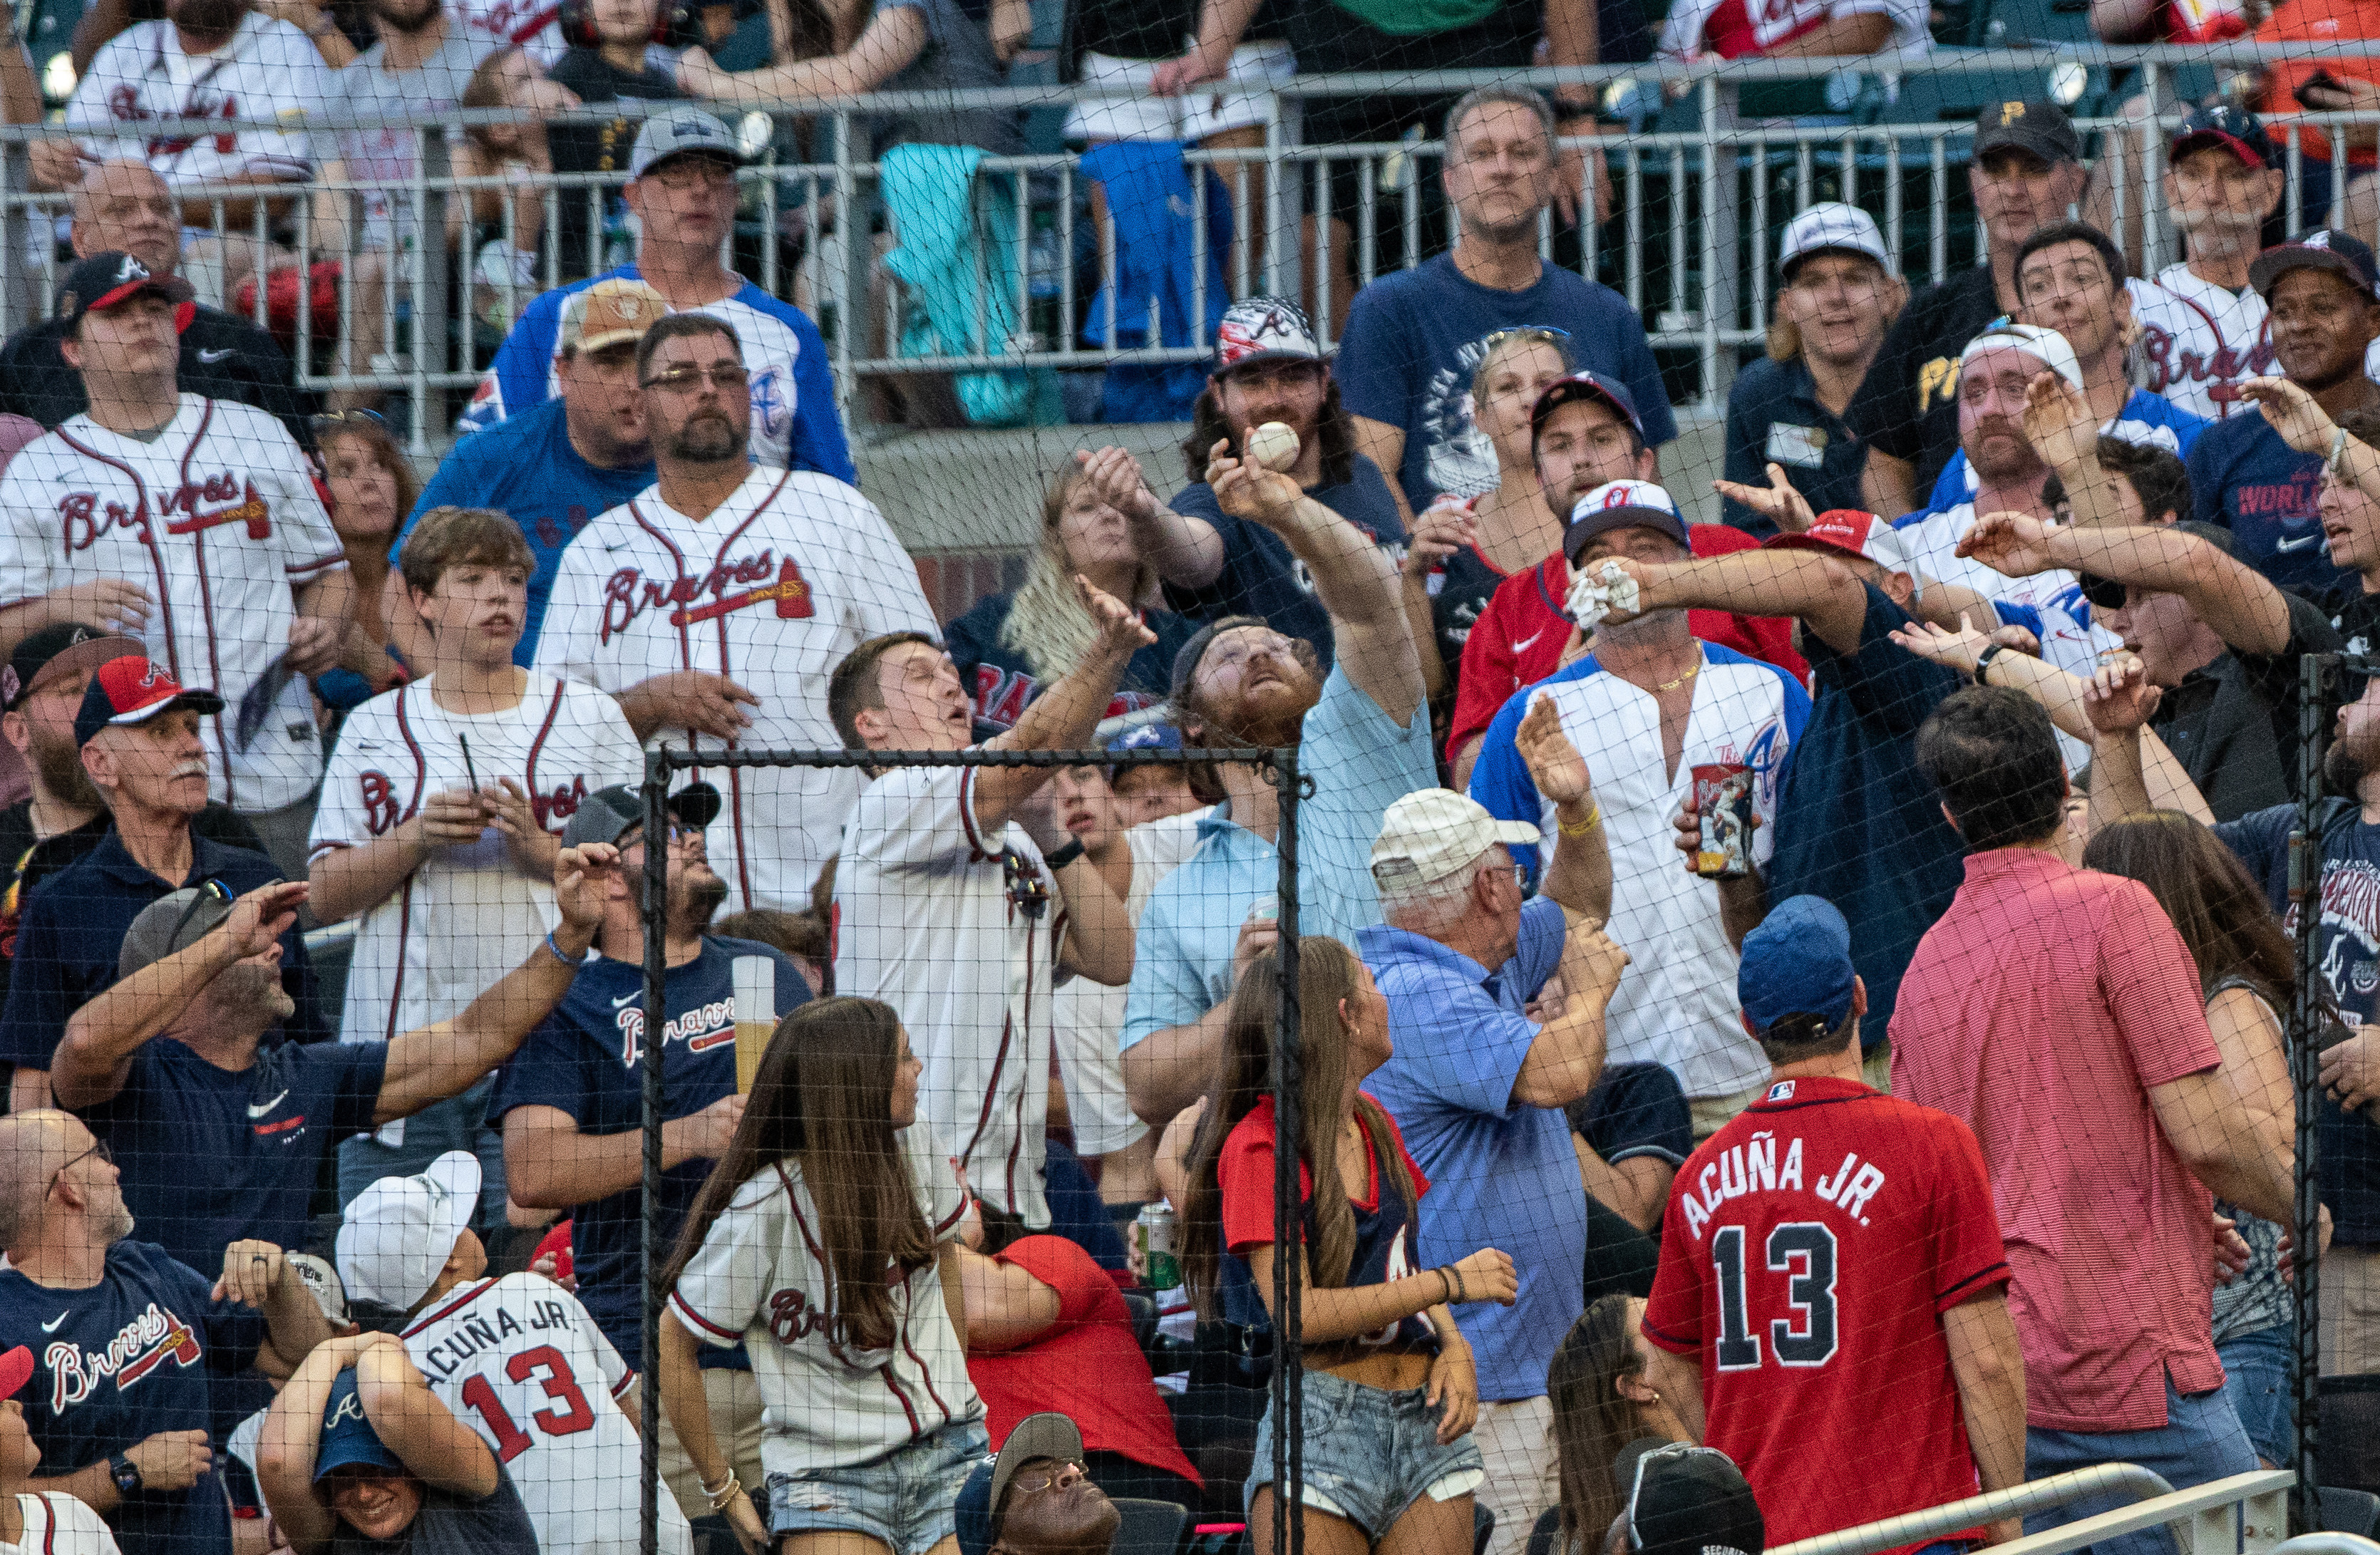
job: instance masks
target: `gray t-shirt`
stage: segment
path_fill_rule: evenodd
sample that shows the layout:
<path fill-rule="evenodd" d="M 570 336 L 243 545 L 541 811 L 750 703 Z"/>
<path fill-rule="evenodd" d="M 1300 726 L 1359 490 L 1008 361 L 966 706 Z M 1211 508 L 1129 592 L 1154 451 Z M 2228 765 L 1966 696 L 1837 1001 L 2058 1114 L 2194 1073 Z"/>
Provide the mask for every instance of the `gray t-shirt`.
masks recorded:
<path fill-rule="evenodd" d="M 1006 85 L 1006 74 L 994 53 L 986 25 L 968 17 L 955 0 L 883 0 L 883 9 L 914 8 L 927 20 L 928 43 L 913 63 L 884 83 L 881 90 L 895 91 L 940 91 Z M 976 146 L 994 155 L 1021 155 L 1026 149 L 1015 112 L 1009 110 L 955 110 L 896 115 L 879 119 L 872 128 L 873 152 L 878 155 L 892 146 L 907 142 Z"/>
<path fill-rule="evenodd" d="M 333 76 L 333 102 L 340 112 L 425 121 L 454 111 L 478 66 L 500 46 L 492 37 L 459 26 L 450 16 L 442 45 L 418 70 L 393 71 L 383 67 L 385 44 L 378 43 Z M 347 178 L 383 185 L 408 186 L 416 175 L 417 132 L 407 126 L 394 124 L 379 128 L 334 131 L 317 154 L 343 161 Z M 409 197 L 401 192 L 365 195 L 363 248 L 408 248 L 414 233 Z"/>

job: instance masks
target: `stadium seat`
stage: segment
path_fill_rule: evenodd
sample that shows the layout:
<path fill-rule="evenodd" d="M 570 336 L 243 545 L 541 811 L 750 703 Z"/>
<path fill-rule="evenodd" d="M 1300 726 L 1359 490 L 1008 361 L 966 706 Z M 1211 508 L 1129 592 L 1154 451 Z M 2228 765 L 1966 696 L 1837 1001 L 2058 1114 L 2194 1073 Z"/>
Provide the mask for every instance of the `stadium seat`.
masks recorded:
<path fill-rule="evenodd" d="M 1174 1555 L 1188 1516 L 1186 1508 L 1172 1501 L 1123 1498 L 1113 1501 L 1123 1516 L 1111 1546 L 1111 1555 Z"/>
<path fill-rule="evenodd" d="M 1546 1509 L 1536 1521 L 1525 1548 L 1524 1555 L 1551 1555 L 1560 1536 L 1560 1510 L 1559 1506 L 1553 1506 Z"/>
<path fill-rule="evenodd" d="M 2344 1488 L 2323 1488 L 2320 1491 L 2321 1531 L 2346 1534 L 2367 1538 L 2380 1536 L 2380 1497 L 2369 1492 Z"/>
<path fill-rule="evenodd" d="M 1474 1555 L 1484 1555 L 1493 1533 L 1496 1524 L 1495 1515 L 1489 1509 L 1475 1500 L 1474 1535 Z"/>

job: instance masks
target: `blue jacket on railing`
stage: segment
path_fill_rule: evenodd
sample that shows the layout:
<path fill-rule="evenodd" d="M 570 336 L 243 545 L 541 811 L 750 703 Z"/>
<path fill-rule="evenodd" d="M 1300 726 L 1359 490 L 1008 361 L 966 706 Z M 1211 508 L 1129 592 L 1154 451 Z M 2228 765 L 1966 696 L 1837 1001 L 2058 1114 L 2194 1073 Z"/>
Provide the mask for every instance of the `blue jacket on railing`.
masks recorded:
<path fill-rule="evenodd" d="M 1232 236 L 1232 209 L 1221 181 L 1209 173 L 1204 310 L 1194 334 L 1191 322 L 1197 312 L 1196 241 L 1196 211 L 1192 176 L 1178 141 L 1116 141 L 1095 147 L 1081 158 L 1082 174 L 1103 187 L 1116 237 L 1117 274 L 1113 342 L 1107 340 L 1109 295 L 1104 287 L 1093 302 L 1082 334 L 1087 343 L 1123 349 L 1198 346 L 1211 341 L 1230 299 L 1223 264 Z M 1186 362 L 1162 366 L 1111 366 L 1102 391 L 1103 414 L 1111 423 L 1188 420 L 1208 379 L 1207 363 Z M 1160 339 L 1149 341 L 1148 322 L 1151 298 L 1158 306 Z"/>

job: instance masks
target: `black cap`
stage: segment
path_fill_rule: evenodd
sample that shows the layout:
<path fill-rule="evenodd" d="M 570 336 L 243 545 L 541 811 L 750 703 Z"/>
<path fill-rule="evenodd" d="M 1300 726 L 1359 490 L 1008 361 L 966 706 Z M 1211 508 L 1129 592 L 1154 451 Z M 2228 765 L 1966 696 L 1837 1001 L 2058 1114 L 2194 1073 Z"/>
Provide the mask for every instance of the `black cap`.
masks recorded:
<path fill-rule="evenodd" d="M 72 674 L 85 679 L 102 664 L 118 657 L 145 655 L 141 641 L 79 623 L 58 623 L 42 628 L 23 638 L 0 672 L 0 711 L 18 711 L 31 695 Z"/>
<path fill-rule="evenodd" d="M 615 844 L 622 833 L 645 822 L 645 807 L 639 788 L 613 784 L 586 796 L 565 826 L 560 844 L 569 848 L 590 843 Z M 722 808 L 722 796 L 712 784 L 697 781 L 669 797 L 668 807 L 673 816 L 682 823 L 698 829 L 709 826 Z"/>
<path fill-rule="evenodd" d="M 1765 1521 L 1748 1484 L 1733 1462 L 1718 1450 L 1644 1438 L 1631 1442 L 1613 1463 L 1612 1473 L 1628 1529 L 1628 1549 L 1636 1555 L 1763 1555 L 1766 1538 Z"/>
<path fill-rule="evenodd" d="M 195 294 L 189 284 L 173 276 L 154 274 L 133 255 L 120 250 L 103 250 L 80 261 L 67 272 L 57 296 L 56 315 L 73 328 L 87 311 L 106 310 L 142 293 L 155 293 L 184 308 L 176 319 L 177 328 L 187 328 Z"/>
<path fill-rule="evenodd" d="M 2066 113 L 2053 102 L 2037 101 L 2005 101 L 1989 104 L 1978 115 L 1973 155 L 1978 164 L 1993 151 L 2008 148 L 2022 150 L 2051 164 L 2081 161 L 2081 140 Z"/>
<path fill-rule="evenodd" d="M 2243 164 L 2254 169 L 2277 166 L 2278 152 L 2256 115 L 2228 103 L 2194 107 L 2184 118 L 2169 144 L 2169 158 L 2176 159 L 2209 146 L 2221 146 L 2233 152 Z"/>
<path fill-rule="evenodd" d="M 2279 278 L 2291 271 L 2303 268 L 2328 269 L 2342 275 L 2369 298 L 2380 295 L 2380 276 L 2375 275 L 2374 251 L 2365 242 L 2345 232 L 2328 228 L 2315 230 L 2264 250 L 2251 264 L 2250 281 L 2259 294 L 2268 299 Z"/>

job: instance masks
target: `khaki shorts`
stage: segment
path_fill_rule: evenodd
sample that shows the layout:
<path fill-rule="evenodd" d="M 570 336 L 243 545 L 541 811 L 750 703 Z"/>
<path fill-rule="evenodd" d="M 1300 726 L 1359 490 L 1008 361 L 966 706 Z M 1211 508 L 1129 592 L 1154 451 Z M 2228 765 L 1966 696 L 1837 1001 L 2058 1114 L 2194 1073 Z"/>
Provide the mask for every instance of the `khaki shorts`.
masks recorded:
<path fill-rule="evenodd" d="M 2321 1372 L 2325 1377 L 2380 1374 L 2380 1246 L 2333 1244 L 2321 1258 L 2319 1294 Z"/>
<path fill-rule="evenodd" d="M 767 1477 L 761 1464 L 762 1406 L 757 1384 L 750 1371 L 710 1367 L 701 1372 L 713 1432 L 742 1485 L 758 1504 L 763 1495 Z M 658 1459 L 662 1478 L 689 1521 L 712 1514 L 698 1476 L 663 1411 L 660 1415 Z"/>

